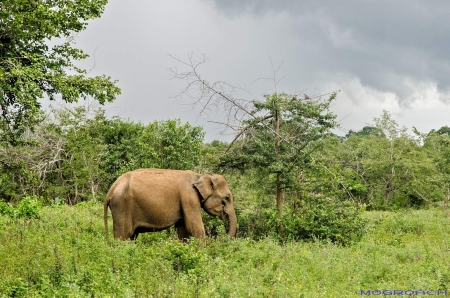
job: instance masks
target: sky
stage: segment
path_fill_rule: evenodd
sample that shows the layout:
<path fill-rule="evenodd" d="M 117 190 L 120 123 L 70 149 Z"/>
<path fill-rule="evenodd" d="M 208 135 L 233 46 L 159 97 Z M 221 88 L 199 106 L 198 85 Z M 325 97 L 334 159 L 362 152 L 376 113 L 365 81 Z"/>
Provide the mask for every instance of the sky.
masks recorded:
<path fill-rule="evenodd" d="M 172 78 L 169 69 L 188 70 L 170 56 L 186 61 L 189 55 L 204 55 L 210 60 L 197 69 L 204 79 L 210 82 L 223 81 L 247 89 L 237 96 L 247 99 L 263 99 L 263 95 L 275 91 L 273 81 L 260 78 L 273 78 L 273 70 L 277 68 L 277 92 L 313 96 L 340 90 L 331 110 L 337 114 L 341 128 L 338 133 L 343 135 L 350 130 L 360 130 L 386 109 L 399 124 L 425 132 L 450 124 L 450 0 L 400 0 L 318 1 L 280 0 L 276 1 L 260 0 L 151 0 L 110 0 L 101 18 L 90 21 L 87 29 L 76 37 L 76 47 L 83 49 L 91 57 L 77 64 L 90 71 L 89 75 L 106 74 L 117 80 L 122 93 L 114 102 L 105 106 L 108 114 L 144 123 L 177 118 L 205 128 L 207 142 L 216 139 L 230 141 L 233 135 L 222 133 L 224 127 L 214 122 L 225 121 L 220 110 L 205 114 L 191 105 L 192 98 L 176 97 L 186 86 L 186 82 Z"/>

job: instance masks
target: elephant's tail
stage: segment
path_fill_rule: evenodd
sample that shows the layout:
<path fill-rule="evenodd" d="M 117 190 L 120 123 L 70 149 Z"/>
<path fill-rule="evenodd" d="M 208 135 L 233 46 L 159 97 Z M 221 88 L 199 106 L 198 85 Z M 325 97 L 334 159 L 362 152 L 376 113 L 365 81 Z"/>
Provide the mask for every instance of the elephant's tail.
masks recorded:
<path fill-rule="evenodd" d="M 109 241 L 108 228 L 108 208 L 110 204 L 110 200 L 109 196 L 107 196 L 104 203 L 104 223 L 106 236 L 106 240 L 107 242 Z"/>

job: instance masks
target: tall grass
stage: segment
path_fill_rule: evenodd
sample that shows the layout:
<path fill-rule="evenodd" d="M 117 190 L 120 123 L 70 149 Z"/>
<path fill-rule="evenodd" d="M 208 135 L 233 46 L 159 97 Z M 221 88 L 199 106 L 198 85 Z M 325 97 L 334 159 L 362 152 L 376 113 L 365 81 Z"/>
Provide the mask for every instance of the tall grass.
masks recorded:
<path fill-rule="evenodd" d="M 450 268 L 447 263 L 450 258 L 450 217 L 447 211 L 438 209 L 397 212 L 369 212 L 365 214 L 371 224 L 361 242 L 346 247 L 324 242 L 293 242 L 283 246 L 269 238 L 256 242 L 249 239 L 230 239 L 224 236 L 197 241 L 193 239 L 186 244 L 176 241 L 173 231 L 142 234 L 135 243 L 130 241 L 112 241 L 110 245 L 105 242 L 101 205 L 90 203 L 82 203 L 74 207 L 62 206 L 44 207 L 38 219 L 14 218 L 0 214 L 0 297 L 360 297 L 360 290 L 450 290 Z"/>

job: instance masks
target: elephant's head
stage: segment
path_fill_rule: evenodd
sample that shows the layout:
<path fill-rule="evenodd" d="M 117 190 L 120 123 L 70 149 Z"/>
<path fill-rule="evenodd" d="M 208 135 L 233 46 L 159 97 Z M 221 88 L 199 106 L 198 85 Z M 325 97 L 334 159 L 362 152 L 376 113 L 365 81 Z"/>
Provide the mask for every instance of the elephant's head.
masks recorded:
<path fill-rule="evenodd" d="M 236 233 L 237 221 L 236 214 L 234 208 L 233 198 L 227 182 L 222 175 L 214 174 L 204 174 L 193 185 L 196 187 L 202 198 L 202 207 L 209 215 L 218 216 L 224 221 L 228 220 L 228 236 L 234 237 Z"/>

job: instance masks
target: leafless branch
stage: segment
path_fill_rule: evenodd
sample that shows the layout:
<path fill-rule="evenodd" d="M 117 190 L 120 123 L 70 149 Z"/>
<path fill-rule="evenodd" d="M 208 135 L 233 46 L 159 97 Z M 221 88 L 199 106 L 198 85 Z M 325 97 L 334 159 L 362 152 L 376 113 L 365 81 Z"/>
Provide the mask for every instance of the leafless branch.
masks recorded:
<path fill-rule="evenodd" d="M 225 154 L 230 149 L 235 142 L 235 141 L 239 139 L 240 136 L 244 133 L 250 128 L 254 126 L 254 124 L 250 124 L 241 129 L 241 130 L 230 143 L 230 144 L 226 150 L 225 149 Z M 256 122 L 259 123 L 263 122 L 263 121 L 274 117 L 274 115 L 272 114 L 267 116 L 266 116 Z"/>
<path fill-rule="evenodd" d="M 230 128 L 234 131 L 239 130 L 239 127 L 238 126 L 234 126 L 227 123 L 215 121 L 208 121 L 206 122 L 214 123 L 226 126 L 226 127 Z"/>
<path fill-rule="evenodd" d="M 172 79 L 178 79 L 187 81 L 186 87 L 174 98 L 186 96 L 194 100 L 191 104 L 195 107 L 201 105 L 200 115 L 214 110 L 224 112 L 227 118 L 229 124 L 236 121 L 240 122 L 244 117 L 252 115 L 249 109 L 250 102 L 242 98 L 237 97 L 239 91 L 248 92 L 248 91 L 224 81 L 218 81 L 211 84 L 202 78 L 198 70 L 200 66 L 209 61 L 204 55 L 196 56 L 189 54 L 187 63 L 174 55 L 168 55 L 174 60 L 183 65 L 188 67 L 188 71 L 180 71 L 176 68 L 169 68 Z"/>
<path fill-rule="evenodd" d="M 101 46 L 97 46 L 94 50 L 92 56 L 93 54 L 93 61 L 94 59 L 93 66 L 87 71 L 88 75 L 92 70 L 94 70 L 96 66 L 96 58 L 95 54 L 96 50 Z"/>

